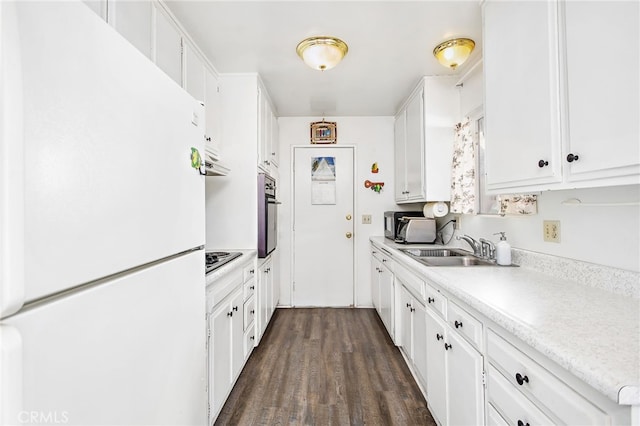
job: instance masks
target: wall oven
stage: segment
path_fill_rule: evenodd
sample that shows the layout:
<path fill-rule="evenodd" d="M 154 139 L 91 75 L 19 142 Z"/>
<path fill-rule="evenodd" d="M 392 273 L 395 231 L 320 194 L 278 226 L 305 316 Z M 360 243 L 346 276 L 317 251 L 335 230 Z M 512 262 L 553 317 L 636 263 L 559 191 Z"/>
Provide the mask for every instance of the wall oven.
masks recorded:
<path fill-rule="evenodd" d="M 267 257 L 276 247 L 277 241 L 277 207 L 280 203 L 276 198 L 276 184 L 275 179 L 264 173 L 258 173 L 258 257 L 261 258 Z"/>

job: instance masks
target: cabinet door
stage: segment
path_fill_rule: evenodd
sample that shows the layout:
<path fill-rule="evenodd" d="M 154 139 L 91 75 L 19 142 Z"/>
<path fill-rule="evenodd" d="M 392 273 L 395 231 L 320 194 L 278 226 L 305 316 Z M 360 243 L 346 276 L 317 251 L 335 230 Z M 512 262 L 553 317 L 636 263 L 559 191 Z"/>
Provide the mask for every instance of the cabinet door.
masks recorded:
<path fill-rule="evenodd" d="M 196 53 L 192 46 L 188 43 L 184 43 L 183 50 L 183 57 L 184 87 L 190 95 L 199 101 L 204 103 L 205 99 L 205 68 L 203 63 Z"/>
<path fill-rule="evenodd" d="M 148 58 L 151 58 L 152 32 L 152 3 L 147 1 L 127 1 L 119 0 L 117 1 L 109 1 L 108 12 L 108 22 L 135 47 Z"/>
<path fill-rule="evenodd" d="M 394 124 L 394 152 L 395 182 L 395 197 L 396 201 L 404 201 L 406 198 L 406 166 L 405 162 L 406 146 L 406 111 L 402 111 L 396 118 Z"/>
<path fill-rule="evenodd" d="M 372 302 L 374 307 L 380 316 L 380 291 L 379 278 L 381 262 L 372 255 L 371 258 L 371 280 Z"/>
<path fill-rule="evenodd" d="M 206 134 L 205 133 L 206 146 L 215 153 L 219 158 L 221 146 L 221 101 L 219 87 L 219 83 L 217 77 L 205 68 L 205 122 Z"/>
<path fill-rule="evenodd" d="M 483 366 L 483 358 L 476 350 L 454 331 L 449 330 L 445 339 L 449 345 L 446 350 L 448 375 L 447 391 L 448 399 L 448 423 L 454 425 L 479 425 L 484 423 L 484 398 L 482 378 Z"/>
<path fill-rule="evenodd" d="M 231 380 L 233 381 L 239 374 L 244 362 L 244 329 L 243 324 L 244 320 L 243 307 L 243 292 L 241 287 L 232 297 L 230 304 L 232 314 L 231 319 L 231 334 L 230 338 L 231 354 L 232 363 L 231 364 Z"/>
<path fill-rule="evenodd" d="M 412 332 L 413 354 L 413 361 L 417 371 L 424 385 L 426 384 L 427 370 L 427 345 L 426 310 L 425 305 L 414 299 L 413 304 L 414 311 L 412 317 L 413 328 Z"/>
<path fill-rule="evenodd" d="M 424 165 L 425 161 L 424 156 L 424 104 L 423 100 L 424 90 L 420 89 L 412 98 L 407 106 L 406 115 L 406 150 L 405 154 L 406 164 L 406 182 L 407 200 L 418 199 L 424 199 Z"/>
<path fill-rule="evenodd" d="M 278 119 L 272 109 L 271 120 L 271 136 L 270 151 L 271 165 L 278 168 L 279 160 L 279 128 Z"/>
<path fill-rule="evenodd" d="M 579 160 L 566 163 L 569 181 L 623 176 L 637 174 L 640 170 L 639 94 L 640 8 L 639 2 L 611 1 L 577 2 L 568 1 L 563 3 L 565 8 L 566 51 L 568 110 L 568 143 L 563 161 L 567 161 L 568 154 L 578 155 Z M 615 73 L 611 73 L 611 62 L 604 60 L 593 52 L 606 52 L 607 57 L 616 59 Z M 611 43 L 611 40 L 624 40 L 624 43 Z"/>
<path fill-rule="evenodd" d="M 486 159 L 487 189 L 494 190 L 544 183 L 559 182 L 561 178 L 559 108 L 559 80 L 557 18 L 557 1 L 515 2 L 488 1 L 484 4 L 483 15 L 484 20 L 483 61 L 485 84 Z"/>
<path fill-rule="evenodd" d="M 231 339 L 231 311 L 229 303 L 222 303 L 210 314 L 209 325 L 211 334 L 210 339 L 211 344 L 209 348 L 209 401 L 212 413 L 217 413 L 221 407 L 231 384 L 231 349 L 230 345 Z"/>
<path fill-rule="evenodd" d="M 154 56 L 156 65 L 161 69 L 180 86 L 182 86 L 182 42 L 180 34 L 174 25 L 163 12 L 160 6 L 154 7 L 155 23 L 155 31 Z"/>
<path fill-rule="evenodd" d="M 399 310 L 400 309 L 401 328 L 400 335 L 400 346 L 404 349 L 405 353 L 409 359 L 413 359 L 412 342 L 412 317 L 411 313 L 412 305 L 412 297 L 405 287 L 401 286 Z"/>
<path fill-rule="evenodd" d="M 258 160 L 258 167 L 266 171 L 267 171 L 268 159 L 266 156 L 266 152 L 267 136 L 265 131 L 266 127 L 265 122 L 267 115 L 267 109 L 268 103 L 264 91 L 260 88 L 258 88 L 258 138 L 257 142 Z"/>
<path fill-rule="evenodd" d="M 426 321 L 427 341 L 427 366 L 426 383 L 428 402 L 431 412 L 437 419 L 440 424 L 450 424 L 447 420 L 447 397 L 446 374 L 446 365 L 444 343 L 445 343 L 444 336 L 445 325 L 441 319 L 434 313 L 427 309 Z"/>
<path fill-rule="evenodd" d="M 380 267 L 381 271 L 379 275 L 380 281 L 380 297 L 381 317 L 386 328 L 389 334 L 393 339 L 394 332 L 393 325 L 394 290 L 394 274 L 385 266 L 384 259 Z"/>

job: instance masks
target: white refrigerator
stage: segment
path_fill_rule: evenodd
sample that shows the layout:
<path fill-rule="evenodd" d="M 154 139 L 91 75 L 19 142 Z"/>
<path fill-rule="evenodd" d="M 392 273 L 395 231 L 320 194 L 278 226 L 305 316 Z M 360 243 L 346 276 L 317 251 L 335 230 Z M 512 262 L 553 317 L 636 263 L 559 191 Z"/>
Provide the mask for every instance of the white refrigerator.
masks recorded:
<path fill-rule="evenodd" d="M 81 2 L 0 2 L 0 425 L 29 424 L 118 425 L 203 425 L 207 423 L 204 252 L 204 177 L 192 162 L 194 149 L 204 152 L 204 118 L 201 105 Z"/>

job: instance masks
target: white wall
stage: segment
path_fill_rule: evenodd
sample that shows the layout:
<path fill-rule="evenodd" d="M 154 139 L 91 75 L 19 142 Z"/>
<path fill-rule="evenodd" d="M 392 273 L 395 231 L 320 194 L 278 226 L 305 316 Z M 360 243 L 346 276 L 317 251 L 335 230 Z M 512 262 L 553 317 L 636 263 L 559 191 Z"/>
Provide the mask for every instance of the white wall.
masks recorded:
<path fill-rule="evenodd" d="M 634 186 L 574 190 L 547 191 L 540 194 L 538 200 L 538 215 L 526 217 L 473 216 L 463 215 L 460 219 L 461 228 L 458 232 L 468 234 L 477 239 L 481 237 L 497 241 L 498 237 L 492 234 L 499 231 L 506 231 L 508 239 L 513 247 L 616 267 L 640 272 L 640 206 L 615 206 L 581 207 L 562 205 L 562 201 L 572 198 L 578 198 L 584 203 L 608 203 L 631 202 L 640 200 L 640 187 Z M 483 105 L 482 66 L 478 66 L 465 80 L 460 90 L 461 97 L 460 101 L 462 116 Z M 561 220 L 561 239 L 559 243 L 543 242 L 542 225 L 543 220 Z"/>
<path fill-rule="evenodd" d="M 356 296 L 356 306 L 371 306 L 369 237 L 383 235 L 383 212 L 387 210 L 400 210 L 394 201 L 393 155 L 393 117 L 325 117 L 325 121 L 337 121 L 338 145 L 352 145 L 356 147 L 355 182 L 356 182 L 354 219 Z M 309 145 L 310 122 L 320 121 L 323 117 L 280 117 L 279 121 L 280 131 L 280 157 L 278 191 L 278 198 L 283 203 L 279 211 L 279 232 L 278 249 L 280 253 L 281 290 L 280 305 L 287 306 L 291 304 L 291 283 L 292 279 L 291 248 L 291 145 Z M 364 187 L 366 179 L 374 181 L 382 181 L 386 184 L 380 194 Z M 369 226 L 361 224 L 361 214 L 372 214 L 372 222 Z M 371 167 L 374 162 L 378 163 L 379 173 L 375 174 L 371 173 Z"/>

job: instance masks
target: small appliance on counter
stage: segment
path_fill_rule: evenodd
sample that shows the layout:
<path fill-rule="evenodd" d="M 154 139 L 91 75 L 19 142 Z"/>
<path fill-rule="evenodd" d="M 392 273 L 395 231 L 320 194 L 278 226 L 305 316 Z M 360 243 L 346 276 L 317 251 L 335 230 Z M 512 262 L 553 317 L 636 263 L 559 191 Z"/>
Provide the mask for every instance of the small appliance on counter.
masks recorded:
<path fill-rule="evenodd" d="M 432 243 L 436 240 L 436 223 L 434 218 L 405 217 L 400 218 L 399 231 L 395 241 L 399 243 L 407 244 Z"/>
<path fill-rule="evenodd" d="M 415 217 L 424 218 L 424 215 L 422 211 L 385 211 L 384 214 L 384 235 L 385 237 L 395 241 L 398 237 L 400 228 L 400 222 L 403 217 Z"/>

